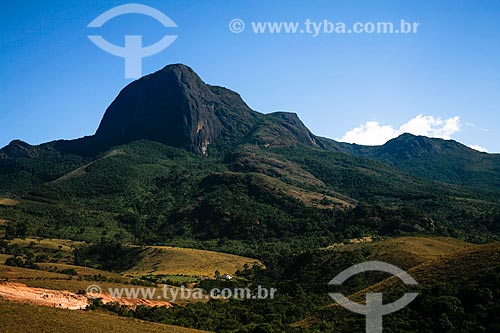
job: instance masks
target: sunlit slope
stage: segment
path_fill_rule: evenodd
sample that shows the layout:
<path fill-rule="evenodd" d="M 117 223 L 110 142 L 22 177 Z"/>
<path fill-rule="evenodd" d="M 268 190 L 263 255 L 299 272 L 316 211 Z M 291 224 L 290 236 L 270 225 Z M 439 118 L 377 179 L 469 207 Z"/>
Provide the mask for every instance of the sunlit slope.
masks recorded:
<path fill-rule="evenodd" d="M 0 311 L 1 315 L 0 326 L 0 331 L 14 333 L 35 332 L 59 332 L 63 333 L 72 332 L 114 332 L 118 333 L 127 332 L 157 332 L 180 333 L 201 333 L 202 331 L 180 327 L 142 321 L 135 319 L 121 317 L 104 313 L 97 311 L 77 311 L 60 309 L 5 301 L 0 299 Z"/>
<path fill-rule="evenodd" d="M 158 275 L 183 275 L 192 276 L 213 277 L 216 270 L 223 274 L 233 274 L 238 270 L 242 270 L 245 264 L 251 266 L 259 261 L 253 259 L 219 252 L 200 250 L 185 248 L 178 248 L 162 246 L 152 246 L 144 249 L 140 254 L 141 258 L 137 264 L 129 270 L 122 273 L 125 275 L 139 276 L 151 274 Z"/>
<path fill-rule="evenodd" d="M 384 323 L 390 328 L 403 330 L 409 319 L 424 322 L 427 317 L 441 323 L 443 314 L 448 318 L 452 312 L 458 316 L 449 318 L 456 325 L 466 325 L 467 321 L 481 313 L 485 316 L 491 316 L 495 304 L 490 302 L 494 299 L 500 277 L 500 243 L 476 245 L 448 238 L 402 237 L 366 244 L 358 244 L 333 251 L 342 251 L 349 256 L 354 247 L 369 254 L 365 259 L 380 260 L 391 263 L 404 269 L 419 283 L 417 287 L 405 286 L 398 277 L 387 275 L 379 275 L 380 280 L 367 287 L 362 287 L 350 293 L 345 293 L 351 300 L 361 303 L 365 301 L 366 293 L 380 292 L 384 294 L 385 304 L 397 300 L 406 292 L 418 292 L 420 296 L 403 311 L 384 317 Z M 312 316 L 294 324 L 295 327 L 315 328 L 330 323 L 336 323 L 338 331 L 345 332 L 349 329 L 360 332 L 364 326 L 363 316 L 351 313 L 332 301 L 330 305 Z M 489 328 L 497 327 L 500 318 L 494 316 L 487 320 L 476 319 L 475 324 L 485 322 Z M 345 318 L 351 318 L 347 327 Z M 422 327 L 422 331 L 428 332 L 428 328 Z M 434 328 L 438 331 L 444 331 L 440 328 Z M 481 311 L 479 305 L 485 307 Z M 428 323 L 432 326 L 436 323 Z"/>

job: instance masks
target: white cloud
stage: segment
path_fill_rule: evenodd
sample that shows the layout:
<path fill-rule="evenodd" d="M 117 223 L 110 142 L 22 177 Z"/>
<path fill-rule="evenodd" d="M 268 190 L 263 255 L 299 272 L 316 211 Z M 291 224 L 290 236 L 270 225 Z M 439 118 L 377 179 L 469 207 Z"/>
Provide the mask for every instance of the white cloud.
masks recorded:
<path fill-rule="evenodd" d="M 381 145 L 398 135 L 394 134 L 397 132 L 389 125 L 383 126 L 379 124 L 379 122 L 374 121 L 370 121 L 355 128 L 345 133 L 345 135 L 341 138 L 335 140 L 343 142 L 354 143 L 365 145 Z"/>
<path fill-rule="evenodd" d="M 376 121 L 369 121 L 345 133 L 343 137 L 335 140 L 343 142 L 354 143 L 365 145 L 382 145 L 389 140 L 398 136 L 404 133 L 410 133 L 416 135 L 421 135 L 446 139 L 451 139 L 452 135 L 460 131 L 461 127 L 460 117 L 456 116 L 451 118 L 446 119 L 430 116 L 418 115 L 396 129 L 391 125 L 382 125 Z"/>
<path fill-rule="evenodd" d="M 483 152 L 487 152 L 489 151 L 485 148 L 481 146 L 477 145 L 467 145 L 471 148 L 478 151 Z"/>

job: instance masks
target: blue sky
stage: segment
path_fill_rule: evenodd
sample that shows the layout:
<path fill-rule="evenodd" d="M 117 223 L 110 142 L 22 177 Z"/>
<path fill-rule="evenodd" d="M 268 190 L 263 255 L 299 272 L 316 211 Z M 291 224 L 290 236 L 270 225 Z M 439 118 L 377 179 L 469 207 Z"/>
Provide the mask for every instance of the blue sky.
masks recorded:
<path fill-rule="evenodd" d="M 468 145 L 479 145 L 491 152 L 500 152 L 500 41 L 500 3 L 490 1 L 304 1 L 134 1 L 158 9 L 174 21 L 178 28 L 166 28 L 152 18 L 140 15 L 126 15 L 114 18 L 97 30 L 86 27 L 92 20 L 103 12 L 128 1 L 19 1 L 2 4 L 0 40 L 0 147 L 16 138 L 35 144 L 62 138 L 71 139 L 94 133 L 106 108 L 122 88 L 132 81 L 124 78 L 124 61 L 99 49 L 86 36 L 96 32 L 112 43 L 123 46 L 124 35 L 142 35 L 144 45 L 153 44 L 166 34 L 178 35 L 177 40 L 161 53 L 142 59 L 143 74 L 158 70 L 170 63 L 184 63 L 190 66 L 208 83 L 225 86 L 238 92 L 253 109 L 266 113 L 279 110 L 296 112 L 315 134 L 359 143 L 378 144 L 404 131 L 456 139 Z M 420 23 L 417 34 L 321 34 L 316 37 L 306 34 L 254 34 L 250 22 L 303 22 L 308 19 L 317 23 L 326 19 L 332 22 L 383 22 L 415 21 Z M 246 22 L 245 30 L 238 34 L 232 33 L 227 26 L 234 17 Z"/>

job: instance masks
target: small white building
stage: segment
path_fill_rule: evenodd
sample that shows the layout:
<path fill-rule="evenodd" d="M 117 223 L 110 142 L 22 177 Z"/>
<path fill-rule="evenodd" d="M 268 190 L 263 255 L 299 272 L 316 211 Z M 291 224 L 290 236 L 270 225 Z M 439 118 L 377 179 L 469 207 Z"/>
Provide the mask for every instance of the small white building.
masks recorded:
<path fill-rule="evenodd" d="M 220 276 L 220 279 L 224 280 L 228 280 L 228 281 L 233 279 L 233 277 L 231 275 L 227 274 Z"/>

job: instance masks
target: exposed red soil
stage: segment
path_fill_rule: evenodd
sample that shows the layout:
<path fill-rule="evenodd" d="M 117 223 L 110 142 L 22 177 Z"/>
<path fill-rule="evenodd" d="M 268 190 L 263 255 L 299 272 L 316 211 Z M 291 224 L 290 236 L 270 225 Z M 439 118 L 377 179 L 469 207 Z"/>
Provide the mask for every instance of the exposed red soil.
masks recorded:
<path fill-rule="evenodd" d="M 24 284 L 18 283 L 0 283 L 0 297 L 7 300 L 33 304 L 75 310 L 84 309 L 90 304 L 89 297 L 85 295 L 81 295 L 68 291 L 61 291 L 48 289 L 28 287 Z M 100 293 L 102 294 L 92 295 L 92 298 L 101 298 L 103 303 L 117 302 L 121 305 L 135 307 L 139 305 L 152 306 L 165 306 L 170 307 L 173 305 L 169 302 L 144 299 L 139 299 L 113 298 L 108 294 Z"/>

